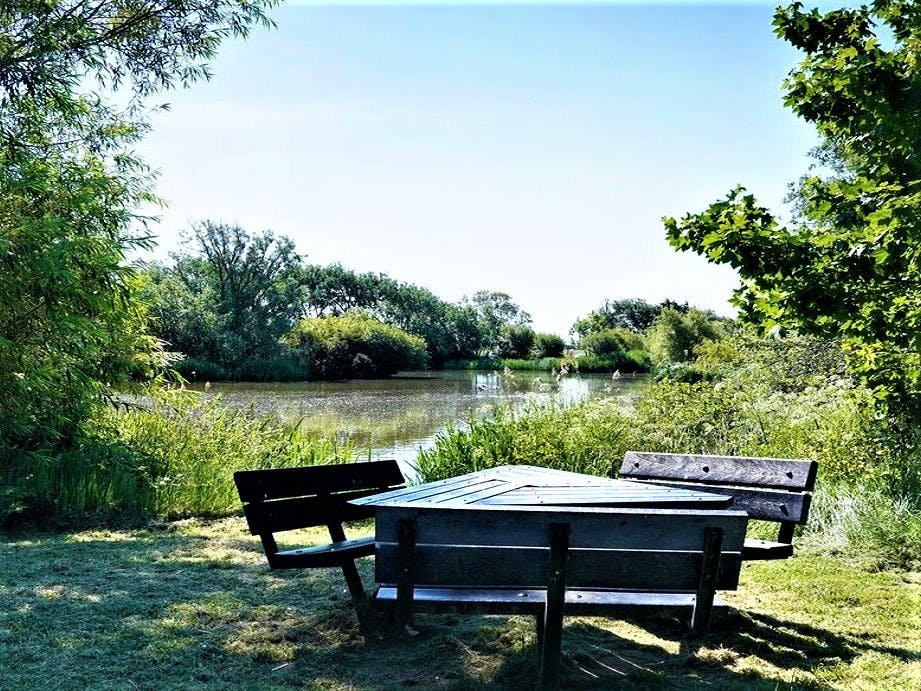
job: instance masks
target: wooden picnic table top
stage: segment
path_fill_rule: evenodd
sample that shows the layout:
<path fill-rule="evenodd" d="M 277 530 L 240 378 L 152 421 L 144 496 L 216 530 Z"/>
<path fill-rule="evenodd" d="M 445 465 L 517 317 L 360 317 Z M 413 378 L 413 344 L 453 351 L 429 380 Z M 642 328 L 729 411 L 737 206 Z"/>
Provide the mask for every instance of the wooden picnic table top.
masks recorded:
<path fill-rule="evenodd" d="M 448 479 L 416 485 L 355 499 L 350 502 L 355 505 L 383 507 L 435 506 L 443 508 L 546 507 L 607 507 L 681 509 L 726 509 L 732 504 L 732 497 L 694 490 L 607 478 L 527 465 L 508 465 L 477 471 Z"/>

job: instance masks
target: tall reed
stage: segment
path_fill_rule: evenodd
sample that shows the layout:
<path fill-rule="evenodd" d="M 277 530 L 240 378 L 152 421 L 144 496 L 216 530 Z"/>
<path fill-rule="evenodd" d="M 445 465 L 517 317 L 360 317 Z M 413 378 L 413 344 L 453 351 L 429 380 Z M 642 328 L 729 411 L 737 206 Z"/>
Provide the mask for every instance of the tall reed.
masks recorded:
<path fill-rule="evenodd" d="M 172 392 L 140 405 L 102 413 L 93 426 L 93 433 L 72 448 L 53 454 L 33 454 L 5 464 L 4 508 L 0 509 L 0 521 L 19 518 L 66 517 L 79 514 L 135 514 L 168 518 L 227 515 L 240 509 L 232 475 L 235 470 L 316 464 L 352 460 L 353 450 L 349 442 L 341 443 L 334 436 L 318 437 L 302 432 L 297 426 L 284 424 L 243 411 L 222 407 L 219 401 L 203 402 L 194 394 Z"/>

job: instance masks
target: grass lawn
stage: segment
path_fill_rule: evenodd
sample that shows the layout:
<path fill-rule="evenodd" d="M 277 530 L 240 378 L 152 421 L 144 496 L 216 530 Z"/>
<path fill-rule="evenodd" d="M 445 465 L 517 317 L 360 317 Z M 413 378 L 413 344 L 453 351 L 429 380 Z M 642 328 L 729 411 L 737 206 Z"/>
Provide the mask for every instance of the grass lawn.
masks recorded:
<path fill-rule="evenodd" d="M 272 572 L 267 567 L 257 539 L 248 535 L 242 518 L 212 522 L 187 521 L 144 530 L 87 531 L 51 534 L 20 531 L 0 536 L 0 689 L 397 689 L 532 688 L 536 677 L 535 632 L 531 618 L 422 616 L 416 619 L 417 636 L 362 635 L 339 571 Z M 726 595 L 740 611 L 718 622 L 706 640 L 692 645 L 680 623 L 666 619 L 641 620 L 567 619 L 563 639 L 565 688 L 672 689 L 921 689 L 921 573 L 864 573 L 838 558 L 802 553 L 789 561 L 745 565 L 740 590 Z M 367 584 L 372 581 L 370 559 L 360 565 Z"/>

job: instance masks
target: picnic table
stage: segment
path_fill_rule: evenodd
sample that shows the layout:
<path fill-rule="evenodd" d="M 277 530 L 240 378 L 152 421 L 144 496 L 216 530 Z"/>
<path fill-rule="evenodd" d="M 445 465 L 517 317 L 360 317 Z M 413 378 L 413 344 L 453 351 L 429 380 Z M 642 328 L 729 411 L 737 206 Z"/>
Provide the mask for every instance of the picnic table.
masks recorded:
<path fill-rule="evenodd" d="M 436 506 L 444 508 L 513 506 L 658 508 L 663 509 L 723 509 L 731 506 L 733 498 L 695 490 L 652 485 L 647 483 L 606 478 L 547 468 L 522 465 L 507 465 L 482 470 L 451 478 L 393 490 L 352 500 L 353 505 L 375 507 L 379 516 L 381 508 L 403 506 Z"/>
<path fill-rule="evenodd" d="M 413 610 L 536 615 L 541 688 L 557 688 L 560 683 L 560 647 L 564 614 L 609 615 L 637 607 L 690 609 L 692 631 L 706 632 L 718 589 L 736 589 L 748 516 L 744 511 L 731 510 L 732 497 L 684 488 L 676 488 L 528 466 L 499 466 L 448 479 L 355 498 L 349 504 L 375 510 L 375 579 L 379 585 L 374 601 L 378 607 L 392 608 L 399 626 L 409 625 Z"/>

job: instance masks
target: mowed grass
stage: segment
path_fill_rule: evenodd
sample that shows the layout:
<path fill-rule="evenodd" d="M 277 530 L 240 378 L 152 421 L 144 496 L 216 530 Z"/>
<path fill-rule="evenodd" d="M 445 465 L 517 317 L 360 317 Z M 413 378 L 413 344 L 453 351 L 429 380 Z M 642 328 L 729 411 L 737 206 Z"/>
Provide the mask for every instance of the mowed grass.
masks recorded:
<path fill-rule="evenodd" d="M 466 689 L 470 688 L 531 689 L 536 681 L 535 627 L 532 619 L 476 616 L 417 616 L 415 637 L 392 634 L 372 615 L 367 633 L 362 632 L 338 570 L 269 571 L 256 538 L 250 537 L 241 518 L 214 521 L 183 521 L 140 530 L 90 530 L 68 533 L 15 532 L 0 536 L 0 689 Z M 631 620 L 567 619 L 563 640 L 564 688 L 673 689 L 921 689 L 921 572 L 862 572 L 839 558 L 801 552 L 789 561 L 745 565 L 740 590 L 726 594 L 738 611 L 718 621 L 709 636 L 697 643 L 688 638 L 682 623 L 664 617 Z M 366 583 L 371 583 L 373 564 L 367 558 L 360 564 Z"/>

